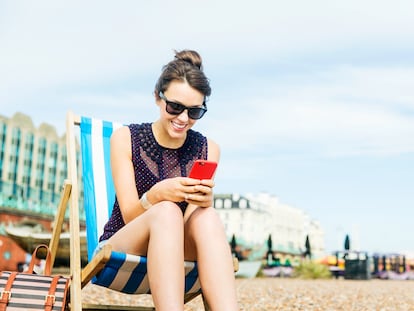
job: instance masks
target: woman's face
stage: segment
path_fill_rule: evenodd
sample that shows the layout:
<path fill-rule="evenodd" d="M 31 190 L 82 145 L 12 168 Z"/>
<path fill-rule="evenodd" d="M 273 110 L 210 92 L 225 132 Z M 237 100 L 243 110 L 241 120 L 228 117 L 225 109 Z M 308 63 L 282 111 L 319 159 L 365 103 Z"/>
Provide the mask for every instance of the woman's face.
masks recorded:
<path fill-rule="evenodd" d="M 161 99 L 157 95 L 157 104 L 160 108 L 160 120 L 164 129 L 170 137 L 171 139 L 184 140 L 187 132 L 196 122 L 196 120 L 189 118 L 187 109 L 178 115 L 169 114 L 166 110 L 166 100 L 183 105 L 187 107 L 202 107 L 204 99 L 204 95 L 197 90 L 191 87 L 188 83 L 179 81 L 172 81 L 168 88 L 163 94 L 166 99 Z"/>

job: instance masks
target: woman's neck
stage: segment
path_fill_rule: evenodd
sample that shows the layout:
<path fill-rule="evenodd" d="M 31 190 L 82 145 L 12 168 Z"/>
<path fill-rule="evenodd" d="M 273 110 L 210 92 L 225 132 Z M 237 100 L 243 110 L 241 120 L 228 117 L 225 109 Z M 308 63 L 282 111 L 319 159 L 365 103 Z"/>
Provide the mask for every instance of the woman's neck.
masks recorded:
<path fill-rule="evenodd" d="M 165 148 L 172 149 L 177 149 L 181 147 L 184 143 L 186 138 L 182 139 L 175 139 L 171 138 L 171 137 L 162 125 L 159 120 L 152 123 L 152 131 L 155 139 L 157 143 L 161 146 Z"/>

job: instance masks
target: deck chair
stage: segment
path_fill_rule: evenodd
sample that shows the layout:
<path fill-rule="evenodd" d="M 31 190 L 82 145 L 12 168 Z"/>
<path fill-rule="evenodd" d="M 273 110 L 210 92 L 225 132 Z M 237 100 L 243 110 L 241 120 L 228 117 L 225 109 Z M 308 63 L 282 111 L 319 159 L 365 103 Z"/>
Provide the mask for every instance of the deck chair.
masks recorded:
<path fill-rule="evenodd" d="M 69 179 L 72 184 L 72 190 L 69 203 L 70 207 L 71 252 L 70 265 L 70 271 L 72 279 L 70 294 L 70 310 L 156 310 L 152 308 L 144 307 L 82 305 L 82 288 L 90 282 L 118 291 L 131 294 L 146 294 L 150 293 L 147 275 L 146 262 L 147 258 L 113 251 L 110 245 L 106 245 L 93 257 L 93 252 L 98 243 L 98 239 L 102 232 L 104 225 L 110 216 L 115 196 L 109 159 L 109 142 L 112 132 L 122 124 L 76 116 L 69 111 L 66 122 L 67 134 L 68 168 Z M 80 234 L 79 205 L 78 160 L 76 156 L 76 134 L 75 129 L 78 125 L 80 129 L 80 134 L 82 165 L 82 173 L 84 192 L 84 203 L 86 218 L 86 227 L 88 255 L 88 264 L 81 270 L 81 266 L 79 238 Z M 202 294 L 199 281 L 196 262 L 185 262 L 185 293 L 183 298 L 185 303 Z M 209 310 L 207 303 L 203 297 L 205 309 Z M 237 261 L 234 265 L 237 272 Z"/>

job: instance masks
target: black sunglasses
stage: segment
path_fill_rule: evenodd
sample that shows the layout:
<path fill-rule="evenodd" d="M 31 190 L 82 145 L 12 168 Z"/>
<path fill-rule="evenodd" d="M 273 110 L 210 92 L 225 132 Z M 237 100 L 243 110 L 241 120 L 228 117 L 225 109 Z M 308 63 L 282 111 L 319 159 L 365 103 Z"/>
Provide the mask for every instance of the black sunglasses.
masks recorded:
<path fill-rule="evenodd" d="M 207 110 L 207 109 L 204 102 L 203 103 L 203 107 L 188 107 L 180 103 L 169 101 L 162 92 L 159 92 L 159 97 L 166 102 L 166 110 L 169 114 L 174 115 L 179 115 L 185 110 L 189 111 L 188 112 L 188 117 L 195 120 L 201 119 Z"/>

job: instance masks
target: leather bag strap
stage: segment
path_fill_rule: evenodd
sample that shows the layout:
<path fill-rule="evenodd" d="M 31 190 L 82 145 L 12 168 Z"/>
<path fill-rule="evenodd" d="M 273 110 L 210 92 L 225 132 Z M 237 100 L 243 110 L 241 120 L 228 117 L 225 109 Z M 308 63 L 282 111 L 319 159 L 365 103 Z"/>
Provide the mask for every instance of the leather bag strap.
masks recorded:
<path fill-rule="evenodd" d="M 48 294 L 45 298 L 45 311 L 51 311 L 55 302 L 55 294 L 57 285 L 60 278 L 60 276 L 54 276 L 50 285 Z"/>
<path fill-rule="evenodd" d="M 11 294 L 11 288 L 15 278 L 16 278 L 17 272 L 12 272 L 9 277 L 5 286 L 4 290 L 0 293 L 1 297 L 0 298 L 0 311 L 5 311 L 9 300 L 10 300 Z"/>

